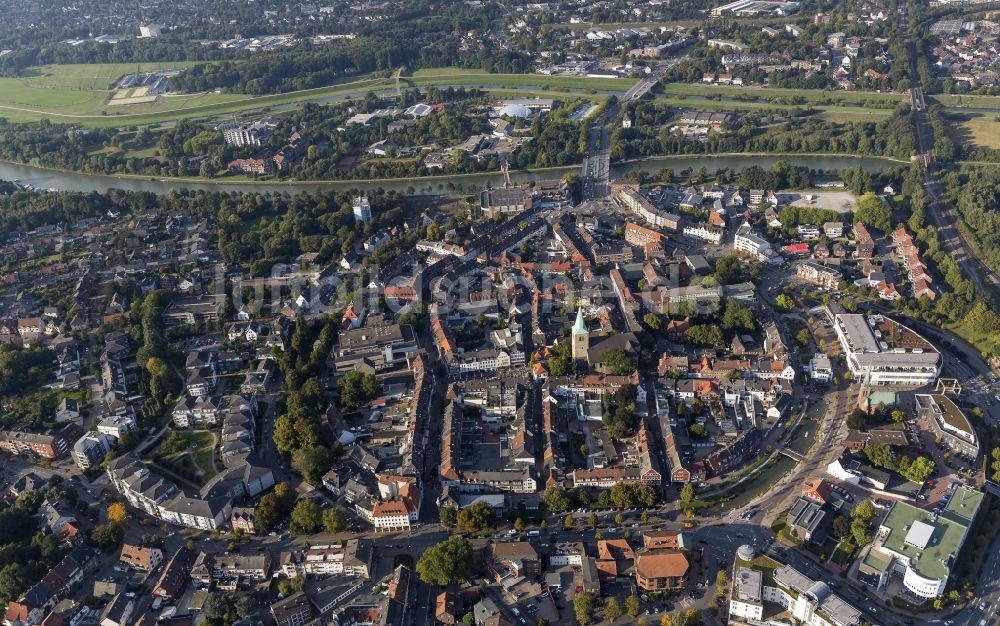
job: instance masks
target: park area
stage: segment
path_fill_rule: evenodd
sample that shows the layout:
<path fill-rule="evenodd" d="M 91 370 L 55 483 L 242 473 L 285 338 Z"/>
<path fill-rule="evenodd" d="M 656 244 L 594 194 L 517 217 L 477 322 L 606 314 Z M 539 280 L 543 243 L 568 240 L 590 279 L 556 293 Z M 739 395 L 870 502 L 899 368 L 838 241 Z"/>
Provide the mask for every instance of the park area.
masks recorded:
<path fill-rule="evenodd" d="M 215 456 L 216 435 L 207 431 L 170 431 L 150 453 L 149 459 L 157 469 L 171 479 L 178 479 L 198 488 L 204 484 L 218 472 Z"/>
<path fill-rule="evenodd" d="M 964 146 L 972 145 L 984 148 L 1000 149 L 1000 114 L 984 114 L 980 115 L 966 114 L 948 114 L 951 121 L 949 125 L 949 134 L 956 144 Z"/>

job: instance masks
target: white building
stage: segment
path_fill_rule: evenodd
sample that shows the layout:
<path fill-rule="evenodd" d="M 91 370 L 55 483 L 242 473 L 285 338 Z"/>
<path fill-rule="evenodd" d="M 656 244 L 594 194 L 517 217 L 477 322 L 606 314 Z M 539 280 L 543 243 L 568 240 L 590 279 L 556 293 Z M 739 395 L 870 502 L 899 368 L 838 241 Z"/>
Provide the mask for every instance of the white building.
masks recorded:
<path fill-rule="evenodd" d="M 367 196 L 360 196 L 355 198 L 352 205 L 353 209 L 353 214 L 356 222 L 366 223 L 372 220 L 372 216 L 371 207 Z"/>
<path fill-rule="evenodd" d="M 819 383 L 824 384 L 828 383 L 832 380 L 833 374 L 831 362 L 828 356 L 823 353 L 816 353 L 810 361 L 809 366 L 809 370 L 813 381 Z"/>
<path fill-rule="evenodd" d="M 892 320 L 879 316 L 867 317 L 861 314 L 842 314 L 835 316 L 834 327 L 846 357 L 847 363 L 854 378 L 867 385 L 900 385 L 917 387 L 934 383 L 940 374 L 941 356 L 932 345 L 912 330 Z"/>
<path fill-rule="evenodd" d="M 72 454 L 75 462 L 80 469 L 87 469 L 102 462 L 110 450 L 110 446 L 108 438 L 105 434 L 95 431 L 90 431 L 77 440 L 73 447 Z"/>
<path fill-rule="evenodd" d="M 723 230 L 712 226 L 706 223 L 700 223 L 686 226 L 682 230 L 684 236 L 701 240 L 717 245 L 721 244 L 723 236 Z"/>
<path fill-rule="evenodd" d="M 860 610 L 833 593 L 827 583 L 813 580 L 789 565 L 784 565 L 770 558 L 756 555 L 752 547 L 744 545 L 737 550 L 730 600 L 730 624 L 761 624 L 764 616 L 766 604 L 775 605 L 772 614 L 778 610 L 787 611 L 793 624 L 815 626 L 857 626 L 865 621 Z M 768 575 L 765 582 L 765 571 Z"/>
<path fill-rule="evenodd" d="M 767 261 L 768 257 L 766 253 L 771 250 L 771 243 L 757 233 L 746 222 L 738 228 L 733 243 L 734 251 L 752 256 L 762 261 Z"/>

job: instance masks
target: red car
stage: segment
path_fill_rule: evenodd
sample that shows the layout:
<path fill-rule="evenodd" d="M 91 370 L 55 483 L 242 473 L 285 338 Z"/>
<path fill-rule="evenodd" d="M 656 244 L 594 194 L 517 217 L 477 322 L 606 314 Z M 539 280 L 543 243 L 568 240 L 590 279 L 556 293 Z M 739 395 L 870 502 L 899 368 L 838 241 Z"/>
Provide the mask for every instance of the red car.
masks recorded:
<path fill-rule="evenodd" d="M 936 484 L 935 481 L 931 480 L 927 480 L 929 481 L 926 481 L 926 486 L 931 487 L 933 488 Z"/>

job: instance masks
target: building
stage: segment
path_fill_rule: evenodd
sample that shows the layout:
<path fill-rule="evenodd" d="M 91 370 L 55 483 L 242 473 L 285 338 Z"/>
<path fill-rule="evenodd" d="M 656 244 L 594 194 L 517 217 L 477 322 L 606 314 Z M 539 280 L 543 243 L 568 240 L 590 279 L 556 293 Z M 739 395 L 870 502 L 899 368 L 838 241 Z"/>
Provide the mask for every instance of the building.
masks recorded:
<path fill-rule="evenodd" d="M 827 538 L 832 518 L 825 509 L 825 505 L 800 495 L 794 501 L 786 517 L 786 523 L 791 535 L 805 541 L 821 545 Z"/>
<path fill-rule="evenodd" d="M 828 356 L 820 352 L 816 352 L 810 361 L 809 366 L 809 372 L 813 381 L 820 384 L 826 384 L 832 381 L 833 375 L 833 371 L 831 362 Z"/>
<path fill-rule="evenodd" d="M 884 588 L 891 574 L 900 574 L 906 591 L 920 598 L 931 600 L 941 596 L 945 590 L 952 566 L 962 547 L 983 499 L 983 493 L 959 486 L 953 492 L 947 504 L 935 511 L 926 511 L 902 501 L 895 501 L 880 526 L 878 534 L 871 546 L 868 557 L 864 559 L 862 573 L 864 582 L 879 589 Z"/>
<path fill-rule="evenodd" d="M 252 124 L 242 124 L 229 128 L 224 131 L 224 137 L 227 144 L 237 147 L 245 147 L 249 146 L 258 147 L 266 143 L 270 136 L 271 130 L 270 126 L 261 122 L 257 122 Z"/>
<path fill-rule="evenodd" d="M 837 289 L 842 277 L 839 271 L 813 262 L 802 262 L 797 265 L 796 270 L 796 276 L 806 281 L 819 286 L 830 289 Z"/>
<path fill-rule="evenodd" d="M 270 606 L 270 611 L 274 618 L 277 626 L 301 626 L 312 619 L 314 615 L 312 605 L 303 591 L 299 591 L 275 603 Z"/>
<path fill-rule="evenodd" d="M 158 548 L 154 548 L 125 544 L 122 548 L 119 561 L 133 568 L 145 571 L 151 571 L 157 567 L 163 559 L 162 551 Z"/>
<path fill-rule="evenodd" d="M 101 463 L 110 451 L 110 444 L 106 435 L 97 431 L 89 431 L 74 444 L 72 454 L 75 462 L 79 468 L 85 470 Z"/>
<path fill-rule="evenodd" d="M 733 245 L 735 251 L 751 256 L 762 261 L 766 261 L 770 258 L 767 253 L 771 250 L 770 242 L 756 232 L 747 223 L 743 223 L 738 229 L 735 235 Z"/>
<path fill-rule="evenodd" d="M 372 212 L 368 197 L 364 195 L 354 198 L 352 205 L 354 218 L 356 222 L 365 223 L 372 221 Z"/>
<path fill-rule="evenodd" d="M 572 356 L 574 360 L 589 363 L 589 342 L 590 344 L 589 330 L 583 317 L 582 308 L 578 308 L 576 319 L 571 331 L 572 351 Z"/>
<path fill-rule="evenodd" d="M 334 545 L 315 545 L 303 550 L 282 552 L 279 561 L 279 566 L 283 574 L 289 577 L 312 575 L 326 576 L 331 575 L 366 578 L 370 577 L 373 552 L 373 543 L 366 539 L 349 539 L 344 546 Z"/>
<path fill-rule="evenodd" d="M 941 356 L 933 346 L 914 331 L 888 318 L 858 314 L 838 314 L 834 320 L 834 328 L 844 352 L 848 366 L 854 378 L 869 386 L 888 385 L 919 387 L 936 381 L 941 369 Z"/>
<path fill-rule="evenodd" d="M 499 215 L 510 215 L 519 214 L 532 208 L 533 204 L 531 191 L 522 187 L 498 188 L 496 189 L 488 189 L 480 192 L 480 208 L 484 217 L 489 218 Z"/>
<path fill-rule="evenodd" d="M 49 460 L 61 458 L 70 451 L 70 446 L 82 433 L 79 428 L 71 424 L 60 431 L 50 434 L 33 433 L 18 431 L 0 431 L 0 449 L 14 455 L 34 455 Z M 74 430 L 76 435 L 72 436 Z"/>
<path fill-rule="evenodd" d="M 123 594 L 116 595 L 112 600 L 103 610 L 100 615 L 99 626 L 124 626 L 128 625 L 134 609 L 134 594 Z"/>
<path fill-rule="evenodd" d="M 787 616 L 782 616 L 782 623 L 791 618 L 791 623 L 813 626 L 858 626 L 867 622 L 860 610 L 833 593 L 825 582 L 813 580 L 789 565 L 785 565 L 767 556 L 757 555 L 751 546 L 744 545 L 738 549 L 734 565 L 729 602 L 730 624 L 756 624 L 767 623 L 772 616 L 787 612 Z"/>
<path fill-rule="evenodd" d="M 957 405 L 948 397 L 942 394 L 916 394 L 915 399 L 917 416 L 922 418 L 927 422 L 937 438 L 953 451 L 977 459 L 980 451 L 980 445 L 975 431 L 968 419 Z"/>
<path fill-rule="evenodd" d="M 180 598 L 190 578 L 190 573 L 195 557 L 193 551 L 181 546 L 166 565 L 152 592 L 154 596 L 164 598 L 169 601 L 175 601 Z"/>
<path fill-rule="evenodd" d="M 645 591 L 652 592 L 683 589 L 689 568 L 688 558 L 682 550 L 668 549 L 654 549 L 643 551 L 636 555 L 634 566 L 637 587 Z"/>

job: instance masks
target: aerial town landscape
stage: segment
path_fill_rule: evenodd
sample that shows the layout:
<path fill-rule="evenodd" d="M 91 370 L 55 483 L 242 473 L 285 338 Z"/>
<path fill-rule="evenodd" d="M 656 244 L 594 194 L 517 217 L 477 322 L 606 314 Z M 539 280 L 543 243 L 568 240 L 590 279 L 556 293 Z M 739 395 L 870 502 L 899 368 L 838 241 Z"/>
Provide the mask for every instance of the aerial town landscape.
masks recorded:
<path fill-rule="evenodd" d="M 0 409 L 0 593 L 5 626 L 721 626 L 997 626 L 1000 617 L 1000 3 L 944 0 L 662 0 L 295 2 L 0 1 Z"/>

